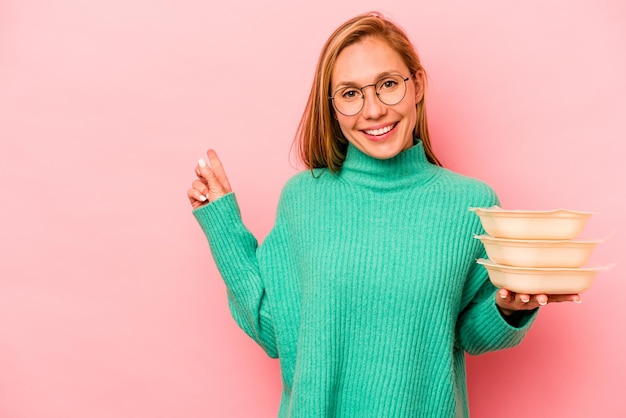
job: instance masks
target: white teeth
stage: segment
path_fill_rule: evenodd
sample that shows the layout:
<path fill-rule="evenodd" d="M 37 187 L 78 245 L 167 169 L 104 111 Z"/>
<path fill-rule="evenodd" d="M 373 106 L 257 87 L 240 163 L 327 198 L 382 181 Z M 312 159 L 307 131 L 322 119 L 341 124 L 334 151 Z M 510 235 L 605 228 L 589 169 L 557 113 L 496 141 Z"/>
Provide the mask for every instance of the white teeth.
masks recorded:
<path fill-rule="evenodd" d="M 379 136 L 384 134 L 392 130 L 395 125 L 394 123 L 394 125 L 390 125 L 383 128 L 378 129 L 374 130 L 365 130 L 363 131 L 369 135 Z"/>

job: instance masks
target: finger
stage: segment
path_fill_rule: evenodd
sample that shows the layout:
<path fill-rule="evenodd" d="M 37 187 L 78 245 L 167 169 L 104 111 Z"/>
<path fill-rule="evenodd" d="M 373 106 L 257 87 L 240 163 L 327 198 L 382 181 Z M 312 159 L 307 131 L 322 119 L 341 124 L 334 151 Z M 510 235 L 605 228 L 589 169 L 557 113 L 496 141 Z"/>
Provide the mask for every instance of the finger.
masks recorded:
<path fill-rule="evenodd" d="M 498 290 L 498 296 L 501 300 L 501 301 L 511 304 L 514 300 L 514 294 L 507 290 L 507 289 L 502 288 Z"/>
<path fill-rule="evenodd" d="M 514 300 L 514 294 L 506 289 L 502 288 L 497 290 L 496 303 L 502 313 L 507 316 L 511 315 L 517 310 L 513 304 Z"/>
<path fill-rule="evenodd" d="M 537 302 L 540 306 L 544 306 L 548 303 L 549 299 L 550 298 L 546 295 L 544 294 L 538 294 L 540 295 L 536 295 L 535 298 Z"/>
<path fill-rule="evenodd" d="M 224 187 L 217 177 L 214 171 L 211 167 L 207 166 L 208 167 L 198 167 L 204 180 L 199 180 L 199 185 L 197 186 L 208 199 L 208 200 L 212 202 L 220 198 L 230 192 L 230 189 L 225 189 Z"/>
<path fill-rule="evenodd" d="M 518 294 L 516 295 L 516 299 L 517 299 L 524 304 L 529 303 L 531 299 L 531 296 L 527 294 Z"/>
<path fill-rule="evenodd" d="M 194 209 L 199 207 L 206 203 L 208 199 L 202 194 L 197 190 L 192 188 L 193 189 L 189 189 L 187 193 L 189 201 Z"/>
<path fill-rule="evenodd" d="M 570 302 L 579 303 L 577 304 L 582 303 L 582 299 L 580 295 L 578 294 L 564 294 L 562 295 L 548 295 L 548 303 Z"/>
<path fill-rule="evenodd" d="M 214 150 L 211 149 L 207 151 L 207 157 L 209 158 L 209 162 L 214 172 L 216 177 L 221 184 L 225 192 L 231 192 L 231 187 L 221 161 Z"/>
<path fill-rule="evenodd" d="M 196 165 L 195 171 L 196 175 L 200 181 L 204 182 L 206 184 L 207 182 L 202 175 L 202 173 L 200 169 L 202 164 L 204 164 L 203 167 L 207 165 L 206 164 L 204 161 L 204 159 L 200 159 L 197 166 Z"/>
<path fill-rule="evenodd" d="M 208 174 L 211 169 L 204 158 L 200 158 L 197 165 L 195 169 L 196 174 L 199 180 L 206 184 L 208 184 L 208 177 L 207 179 Z"/>
<path fill-rule="evenodd" d="M 223 186 L 217 177 L 212 167 L 207 164 L 205 160 L 201 158 L 198 163 L 196 170 L 198 177 L 200 181 L 208 186 L 209 193 L 226 194 Z"/>
<path fill-rule="evenodd" d="M 209 189 L 206 183 L 202 182 L 201 180 L 197 179 L 192 182 L 192 188 L 199 192 L 199 194 L 205 196 L 208 200 Z"/>

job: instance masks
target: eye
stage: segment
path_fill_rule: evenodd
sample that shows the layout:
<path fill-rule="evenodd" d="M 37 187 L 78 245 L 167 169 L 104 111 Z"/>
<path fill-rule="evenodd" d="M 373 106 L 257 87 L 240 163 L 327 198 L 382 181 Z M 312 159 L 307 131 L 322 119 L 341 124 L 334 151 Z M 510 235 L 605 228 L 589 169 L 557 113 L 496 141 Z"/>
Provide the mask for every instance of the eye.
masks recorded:
<path fill-rule="evenodd" d="M 395 78 L 389 78 L 381 80 L 378 84 L 380 89 L 382 90 L 387 89 L 393 89 L 397 87 L 399 83 Z"/>
<path fill-rule="evenodd" d="M 357 99 L 361 97 L 361 93 L 360 90 L 353 88 L 347 88 L 341 91 L 340 90 L 340 95 L 341 99 L 348 101 Z"/>

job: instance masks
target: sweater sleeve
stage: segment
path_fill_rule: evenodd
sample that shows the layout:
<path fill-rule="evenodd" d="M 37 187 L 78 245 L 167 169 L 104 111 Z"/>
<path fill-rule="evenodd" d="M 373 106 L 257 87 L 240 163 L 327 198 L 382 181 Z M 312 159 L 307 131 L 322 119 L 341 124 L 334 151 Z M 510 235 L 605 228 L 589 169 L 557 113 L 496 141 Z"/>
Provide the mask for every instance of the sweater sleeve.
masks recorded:
<path fill-rule="evenodd" d="M 208 240 L 214 260 L 226 286 L 230 310 L 233 317 L 239 326 L 265 350 L 270 357 L 278 357 L 274 328 L 269 305 L 257 258 L 258 242 L 243 223 L 234 193 L 229 193 L 221 198 L 194 210 L 193 214 L 199 223 Z"/>
<path fill-rule="evenodd" d="M 514 347 L 521 342 L 535 319 L 538 309 L 521 313 L 514 326 L 503 317 L 498 308 L 495 300 L 497 289 L 490 281 L 485 268 L 481 265 L 474 263 L 470 270 L 467 281 L 469 285 L 465 289 L 477 288 L 470 297 L 470 301 L 460 314 L 457 323 L 457 344 L 470 354 L 476 355 L 491 351 Z M 481 257 L 487 258 L 485 253 Z"/>
<path fill-rule="evenodd" d="M 477 355 L 491 351 L 514 347 L 520 343 L 530 328 L 539 310 L 521 312 L 515 316 L 514 321 L 505 319 L 498 309 L 496 302 L 496 296 L 497 288 L 490 282 L 486 268 L 474 261 L 479 258 L 488 258 L 484 246 L 474 238 L 469 238 L 475 244 L 473 261 L 468 271 L 464 291 L 462 308 L 457 321 L 457 344 L 470 354 Z M 480 206 L 488 207 L 499 204 L 499 200 L 492 188 L 485 184 L 485 193 Z M 474 233 L 479 235 L 485 232 L 478 218 L 472 215 Z"/>

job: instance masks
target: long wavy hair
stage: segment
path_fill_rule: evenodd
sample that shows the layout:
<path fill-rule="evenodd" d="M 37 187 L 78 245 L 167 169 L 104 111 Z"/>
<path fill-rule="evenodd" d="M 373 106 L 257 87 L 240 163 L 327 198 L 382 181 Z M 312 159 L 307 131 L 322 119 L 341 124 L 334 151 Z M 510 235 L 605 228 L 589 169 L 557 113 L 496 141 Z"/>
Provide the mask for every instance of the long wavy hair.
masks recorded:
<path fill-rule="evenodd" d="M 343 49 L 360 41 L 366 37 L 379 37 L 388 43 L 390 47 L 400 55 L 414 78 L 420 71 L 423 75 L 423 82 L 426 83 L 426 73 L 420 62 L 417 52 L 405 32 L 378 12 L 369 12 L 353 18 L 338 27 L 325 44 L 320 55 L 307 104 L 299 124 L 294 141 L 298 148 L 298 157 L 305 167 L 310 169 L 327 167 L 332 173 L 340 170 L 345 159 L 348 143 L 342 132 L 329 99 L 331 74 L 338 56 Z M 414 129 L 414 137 L 421 139 L 427 159 L 432 163 L 441 166 L 431 148 L 425 108 L 425 86 L 421 101 L 416 106 L 416 125 Z"/>

